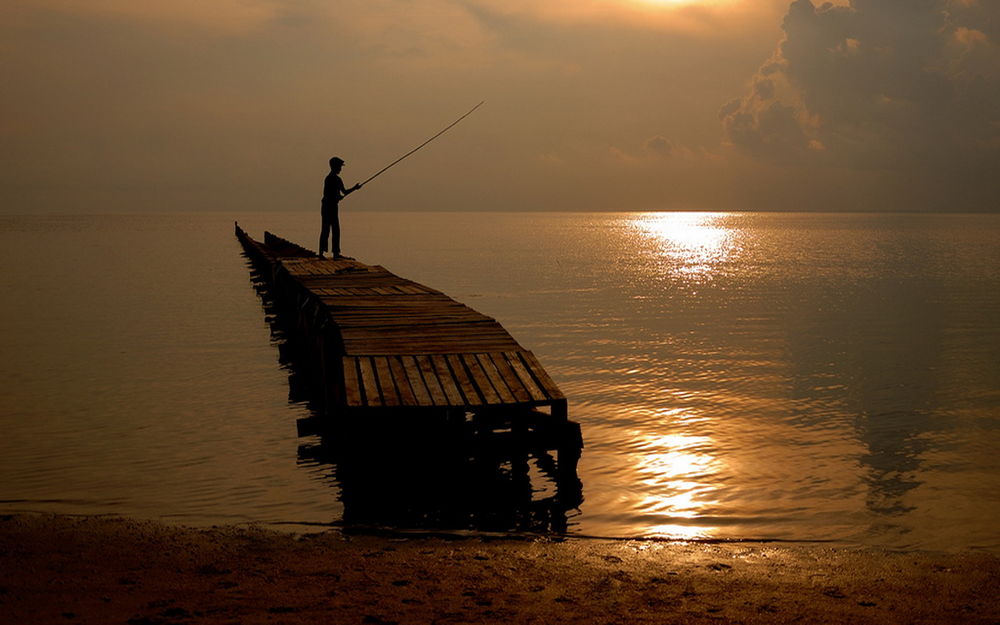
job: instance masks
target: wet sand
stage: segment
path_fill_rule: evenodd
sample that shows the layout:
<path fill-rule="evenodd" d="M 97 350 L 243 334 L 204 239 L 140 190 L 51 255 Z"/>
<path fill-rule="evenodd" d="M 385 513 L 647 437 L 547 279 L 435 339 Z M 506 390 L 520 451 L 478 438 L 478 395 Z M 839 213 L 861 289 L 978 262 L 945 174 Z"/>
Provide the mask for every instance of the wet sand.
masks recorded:
<path fill-rule="evenodd" d="M 519 539 L 376 536 L 346 536 L 338 532 L 296 536 L 250 527 L 191 529 L 129 519 L 33 515 L 0 516 L 0 623 L 127 623 L 131 625 L 261 623 L 413 624 L 504 623 L 572 624 L 683 623 L 1000 623 L 1000 558 L 982 553 L 945 554 L 895 553 L 772 543 L 703 544 L 575 539 L 560 541 Z"/>

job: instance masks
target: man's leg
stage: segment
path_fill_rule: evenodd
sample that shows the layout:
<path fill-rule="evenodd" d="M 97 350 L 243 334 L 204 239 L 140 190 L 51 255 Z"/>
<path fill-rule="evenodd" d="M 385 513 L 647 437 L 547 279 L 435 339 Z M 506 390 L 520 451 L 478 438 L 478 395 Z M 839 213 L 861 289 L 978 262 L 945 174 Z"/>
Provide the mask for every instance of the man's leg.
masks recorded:
<path fill-rule="evenodd" d="M 334 206 L 330 217 L 329 224 L 331 229 L 332 239 L 332 250 L 335 256 L 341 256 L 341 249 L 340 245 L 341 233 L 339 218 L 339 206 Z"/>
<path fill-rule="evenodd" d="M 322 256 L 327 250 L 327 244 L 328 234 L 331 228 L 329 211 L 327 207 L 323 206 L 321 210 L 321 234 L 319 244 L 319 255 Z"/>

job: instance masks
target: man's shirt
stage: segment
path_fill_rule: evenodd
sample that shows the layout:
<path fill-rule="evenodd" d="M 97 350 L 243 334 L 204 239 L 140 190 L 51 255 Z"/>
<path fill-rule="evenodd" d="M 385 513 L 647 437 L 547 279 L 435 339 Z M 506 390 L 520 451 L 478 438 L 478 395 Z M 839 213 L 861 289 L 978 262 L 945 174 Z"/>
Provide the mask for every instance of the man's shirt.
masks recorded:
<path fill-rule="evenodd" d="M 337 204 L 344 195 L 346 195 L 346 190 L 343 182 L 340 176 L 331 172 L 326 177 L 324 183 L 324 191 L 322 201 L 325 204 Z"/>

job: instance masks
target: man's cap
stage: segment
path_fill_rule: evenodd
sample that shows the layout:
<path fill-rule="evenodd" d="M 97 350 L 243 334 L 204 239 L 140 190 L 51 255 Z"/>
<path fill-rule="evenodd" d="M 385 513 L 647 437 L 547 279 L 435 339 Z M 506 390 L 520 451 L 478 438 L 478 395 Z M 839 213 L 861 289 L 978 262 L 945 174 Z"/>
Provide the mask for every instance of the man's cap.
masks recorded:
<path fill-rule="evenodd" d="M 345 162 L 342 158 L 338 157 L 334 157 L 330 159 L 330 164 L 338 163 L 340 164 L 344 164 Z"/>

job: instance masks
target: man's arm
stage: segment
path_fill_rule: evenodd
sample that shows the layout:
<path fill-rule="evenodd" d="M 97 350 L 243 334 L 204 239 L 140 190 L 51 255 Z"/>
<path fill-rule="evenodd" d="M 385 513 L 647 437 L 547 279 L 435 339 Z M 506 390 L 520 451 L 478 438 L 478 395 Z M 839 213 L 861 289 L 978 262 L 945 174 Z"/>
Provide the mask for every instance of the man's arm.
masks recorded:
<path fill-rule="evenodd" d="M 338 190 L 343 198 L 349 194 L 361 188 L 362 185 L 360 183 L 350 188 L 346 188 L 341 178 L 338 175 L 337 181 L 339 188 Z"/>

